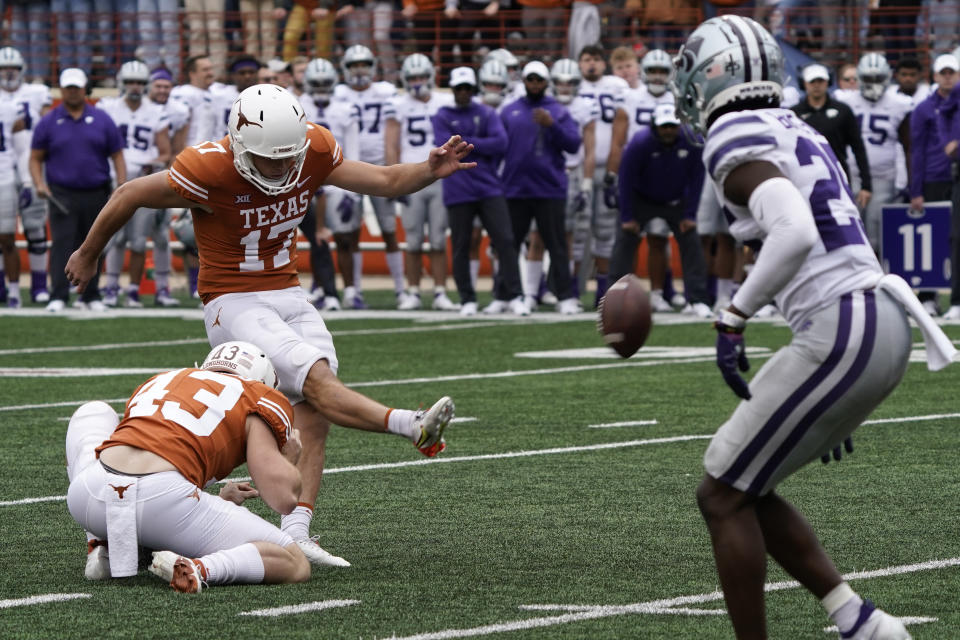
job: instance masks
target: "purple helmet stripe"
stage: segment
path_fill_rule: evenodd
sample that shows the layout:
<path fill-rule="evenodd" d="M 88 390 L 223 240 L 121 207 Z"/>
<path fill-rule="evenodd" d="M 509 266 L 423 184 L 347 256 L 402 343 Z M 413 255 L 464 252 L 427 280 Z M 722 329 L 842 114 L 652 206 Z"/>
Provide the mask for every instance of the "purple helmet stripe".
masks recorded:
<path fill-rule="evenodd" d="M 722 16 L 722 18 L 731 28 L 739 42 L 742 53 L 744 68 L 744 79 L 748 82 L 752 80 L 752 76 L 751 57 L 749 51 L 748 44 L 745 35 L 740 28 L 737 20 L 732 16 Z"/>
<path fill-rule="evenodd" d="M 762 38 L 756 23 L 756 22 L 747 19 L 746 23 L 755 36 L 759 52 L 761 63 L 761 76 L 760 80 L 769 80 L 769 67 L 768 58 L 764 47 Z"/>

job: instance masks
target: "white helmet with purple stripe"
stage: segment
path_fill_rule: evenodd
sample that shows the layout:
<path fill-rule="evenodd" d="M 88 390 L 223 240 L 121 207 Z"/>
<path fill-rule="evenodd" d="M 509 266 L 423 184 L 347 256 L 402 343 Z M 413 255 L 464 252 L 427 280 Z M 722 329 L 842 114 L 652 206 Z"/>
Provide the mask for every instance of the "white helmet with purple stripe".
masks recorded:
<path fill-rule="evenodd" d="M 672 88 L 676 96 L 676 109 L 697 131 L 706 132 L 712 116 L 719 109 L 735 103 L 744 103 L 744 108 L 777 107 L 782 96 L 783 55 L 778 44 L 766 29 L 750 18 L 726 15 L 705 21 L 690 35 L 674 59 L 676 75 Z"/>

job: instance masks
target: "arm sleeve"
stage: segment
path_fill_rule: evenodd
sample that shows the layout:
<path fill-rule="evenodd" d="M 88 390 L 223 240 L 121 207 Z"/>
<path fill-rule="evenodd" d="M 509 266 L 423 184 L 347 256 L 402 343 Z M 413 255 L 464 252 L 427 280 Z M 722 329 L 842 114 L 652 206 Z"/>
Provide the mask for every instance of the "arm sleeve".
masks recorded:
<path fill-rule="evenodd" d="M 755 188 L 749 199 L 748 205 L 753 218 L 766 235 L 761 251 L 750 275 L 734 296 L 733 304 L 750 318 L 762 306 L 770 301 L 799 271 L 810 251 L 819 239 L 817 228 L 808 202 L 794 185 L 785 178 L 780 177 L 767 180 Z"/>
<path fill-rule="evenodd" d="M 869 164 L 861 133 L 855 117 L 849 107 L 844 104 L 843 107 L 844 112 L 843 135 L 853 152 L 860 175 L 861 185 L 862 190 L 872 191 L 872 182 Z"/>
<path fill-rule="evenodd" d="M 689 220 L 696 222 L 700 198 L 703 189 L 705 177 L 705 170 L 703 166 L 702 159 L 699 153 L 691 153 L 688 162 L 689 179 L 686 183 L 684 195 L 684 217 Z"/>
<path fill-rule="evenodd" d="M 292 435 L 293 423 L 293 412 L 289 401 L 279 392 L 265 385 L 259 385 L 266 391 L 257 402 L 257 413 L 270 427 L 277 439 L 278 447 L 282 448 Z"/>
<path fill-rule="evenodd" d="M 618 173 L 618 183 L 620 218 L 622 224 L 636 219 L 636 193 L 634 186 L 645 169 L 647 155 L 644 151 L 644 146 L 637 139 L 629 143 L 625 148 L 622 155 Z"/>

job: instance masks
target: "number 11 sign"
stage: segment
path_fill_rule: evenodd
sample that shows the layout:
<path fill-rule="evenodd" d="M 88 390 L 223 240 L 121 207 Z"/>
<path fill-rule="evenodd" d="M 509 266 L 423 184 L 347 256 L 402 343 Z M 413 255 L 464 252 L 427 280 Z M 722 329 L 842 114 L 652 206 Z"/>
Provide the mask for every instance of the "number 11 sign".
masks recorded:
<path fill-rule="evenodd" d="M 949 202 L 926 203 L 923 211 L 910 210 L 909 205 L 903 204 L 885 205 L 882 210 L 881 234 L 882 238 L 881 257 L 885 271 L 901 275 L 913 288 L 926 289 L 949 288 L 951 283 L 950 241 L 951 207 Z"/>

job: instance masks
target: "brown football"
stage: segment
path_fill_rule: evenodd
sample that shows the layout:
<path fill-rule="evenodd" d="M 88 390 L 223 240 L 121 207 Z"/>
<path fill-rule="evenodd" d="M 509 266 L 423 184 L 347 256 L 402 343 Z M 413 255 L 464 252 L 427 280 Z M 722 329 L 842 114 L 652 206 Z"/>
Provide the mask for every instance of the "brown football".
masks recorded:
<path fill-rule="evenodd" d="M 605 342 L 609 345 L 623 358 L 628 358 L 642 347 L 649 334 L 652 324 L 651 306 L 648 292 L 636 276 L 629 274 L 624 276 L 611 286 L 601 300 L 598 311 L 598 328 Z"/>

